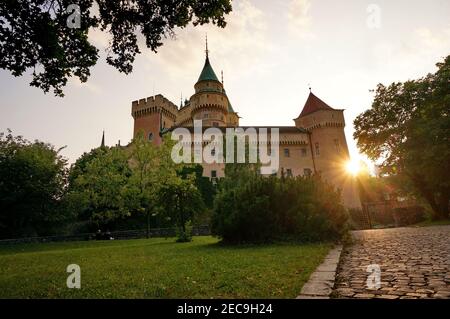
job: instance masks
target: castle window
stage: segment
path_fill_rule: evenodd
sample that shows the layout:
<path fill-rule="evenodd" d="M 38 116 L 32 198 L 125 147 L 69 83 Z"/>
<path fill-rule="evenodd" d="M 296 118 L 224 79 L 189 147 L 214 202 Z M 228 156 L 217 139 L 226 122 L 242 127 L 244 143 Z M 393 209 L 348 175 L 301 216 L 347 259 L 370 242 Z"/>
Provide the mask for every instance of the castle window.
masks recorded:
<path fill-rule="evenodd" d="M 306 157 L 307 155 L 307 149 L 306 148 L 302 148 L 301 151 L 301 153 L 302 157 Z"/>
<path fill-rule="evenodd" d="M 212 170 L 211 173 L 211 178 L 216 178 L 217 176 L 217 171 L 216 170 Z"/>
<path fill-rule="evenodd" d="M 148 135 L 148 140 L 151 141 L 153 140 L 153 134 L 151 131 Z"/>
<path fill-rule="evenodd" d="M 286 174 L 288 177 L 292 177 L 293 176 L 292 171 L 292 169 L 288 169 L 286 170 Z"/>
<path fill-rule="evenodd" d="M 204 115 L 204 118 L 208 118 L 209 116 L 208 112 L 207 114 L 206 112 Z"/>
<path fill-rule="evenodd" d="M 211 151 L 211 156 L 215 156 L 216 152 L 214 147 Z"/>
<path fill-rule="evenodd" d="M 284 151 L 284 156 L 286 157 L 290 157 L 290 152 L 288 148 L 285 148 Z"/>
<path fill-rule="evenodd" d="M 338 139 L 334 139 L 335 148 L 337 153 L 340 153 L 340 143 Z"/>
<path fill-rule="evenodd" d="M 304 175 L 305 177 L 309 177 L 313 174 L 312 173 L 311 169 L 307 168 L 305 168 L 304 171 Z"/>
<path fill-rule="evenodd" d="M 316 156 L 320 156 L 320 147 L 319 143 L 315 143 L 315 152 Z"/>

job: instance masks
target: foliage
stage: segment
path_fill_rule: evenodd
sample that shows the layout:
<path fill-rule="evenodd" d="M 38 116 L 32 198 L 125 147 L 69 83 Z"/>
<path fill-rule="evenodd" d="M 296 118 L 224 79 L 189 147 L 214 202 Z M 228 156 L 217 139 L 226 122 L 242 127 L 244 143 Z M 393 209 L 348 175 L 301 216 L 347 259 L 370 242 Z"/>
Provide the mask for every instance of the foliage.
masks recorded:
<path fill-rule="evenodd" d="M 69 173 L 69 185 L 71 185 L 79 176 L 84 174 L 86 171 L 88 165 L 91 161 L 100 156 L 104 154 L 108 151 L 108 148 L 104 147 L 99 147 L 93 149 L 89 152 L 84 153 L 77 159 L 75 163 L 71 165 Z"/>
<path fill-rule="evenodd" d="M 0 237 L 34 236 L 51 232 L 52 227 L 72 217 L 61 208 L 60 200 L 64 195 L 67 176 L 66 161 L 59 153 L 61 149 L 56 149 L 51 145 L 38 141 L 30 142 L 19 136 L 13 136 L 9 130 L 8 134 L 0 133 Z"/>
<path fill-rule="evenodd" d="M 184 165 L 181 170 L 178 171 L 178 173 L 182 178 L 186 178 L 189 174 L 194 176 L 194 181 L 195 185 L 201 194 L 203 201 L 207 208 L 212 208 L 215 195 L 216 189 L 209 177 L 203 176 L 203 167 L 199 164 L 195 164 L 191 165 Z"/>
<path fill-rule="evenodd" d="M 186 223 L 192 220 L 196 212 L 200 211 L 204 208 L 204 204 L 202 200 L 201 194 L 198 190 L 195 185 L 193 176 L 188 176 L 186 179 L 179 176 L 173 176 L 172 178 L 167 180 L 161 184 L 159 198 L 161 207 L 164 213 L 173 220 L 178 229 L 178 241 L 183 242 L 190 241 L 192 238 Z"/>
<path fill-rule="evenodd" d="M 131 172 L 126 154 L 121 148 L 106 148 L 102 151 L 97 153 L 97 156 L 87 163 L 83 173 L 77 176 L 70 188 L 68 199 L 84 218 L 87 218 L 98 227 L 103 226 L 117 219 L 126 217 L 131 214 L 127 200 L 128 185 L 131 176 Z"/>
<path fill-rule="evenodd" d="M 147 47 L 156 52 L 165 37 L 175 35 L 175 29 L 186 27 L 191 21 L 195 25 L 212 23 L 224 28 L 226 24 L 224 17 L 232 9 L 230 0 L 190 0 L 186 1 L 170 0 L 139 0 L 121 1 L 91 0 L 40 0 L 36 1 L 18 0 L 5 0 L 0 3 L 0 68 L 11 71 L 13 76 L 20 76 L 29 69 L 33 69 L 33 79 L 29 85 L 39 87 L 46 93 L 52 88 L 56 95 L 63 96 L 62 88 L 66 85 L 68 77 L 77 76 L 82 82 L 86 82 L 90 74 L 90 68 L 95 65 L 99 57 L 98 50 L 88 39 L 88 33 L 94 29 L 106 31 L 111 38 L 107 52 L 107 62 L 122 72 L 129 74 L 132 70 L 132 66 L 136 55 L 140 53 L 138 42 L 138 30 L 143 35 Z M 73 23 L 75 11 L 69 6 L 74 4 L 79 5 L 80 27 L 70 28 L 68 22 Z"/>
<path fill-rule="evenodd" d="M 168 220 L 170 220 L 178 227 L 181 241 L 190 241 L 190 235 L 187 230 L 186 225 L 193 217 L 197 209 L 201 209 L 202 205 L 201 196 L 195 185 L 195 177 L 188 174 L 188 166 L 174 163 L 170 157 L 173 142 L 168 135 L 164 136 L 163 144 L 157 146 L 146 140 L 142 132 L 139 132 L 131 144 L 130 165 L 133 171 L 131 182 L 129 201 L 135 203 L 135 211 L 142 212 L 147 215 L 147 229 L 149 230 L 151 216 L 161 215 Z M 183 174 L 179 174 L 180 170 Z"/>
<path fill-rule="evenodd" d="M 383 173 L 394 177 L 397 184 L 403 191 L 412 193 L 424 199 L 434 211 L 436 218 L 446 218 L 449 214 L 450 186 L 450 120 L 449 112 L 450 108 L 450 55 L 443 62 L 437 64 L 438 71 L 423 78 L 402 83 L 394 83 L 387 87 L 379 83 L 376 91 L 376 95 L 371 108 L 356 118 L 354 122 L 355 128 L 354 136 L 358 142 L 358 147 L 374 161 L 380 161 Z"/>
<path fill-rule="evenodd" d="M 294 178 L 288 178 L 266 177 L 259 174 L 257 170 L 241 164 L 237 165 L 227 164 L 230 168 L 231 174 L 226 176 L 219 184 L 219 190 L 215 200 L 212 228 L 213 234 L 220 236 L 226 243 L 243 243 L 247 242 L 256 243 L 266 242 L 283 239 L 290 239 L 304 241 L 315 241 L 336 239 L 345 233 L 346 213 L 340 201 L 340 194 L 317 177 L 311 178 L 298 177 Z"/>
<path fill-rule="evenodd" d="M 147 230 L 149 233 L 151 215 L 155 216 L 157 213 L 157 201 L 160 182 L 166 178 L 165 170 L 160 170 L 158 154 L 160 151 L 154 144 L 146 140 L 142 132 L 139 132 L 137 136 L 132 141 L 130 149 L 130 165 L 132 172 L 132 176 L 130 180 L 130 186 L 128 190 L 127 198 L 134 211 L 138 213 L 146 215 L 147 225 Z"/>
<path fill-rule="evenodd" d="M 186 226 L 193 218 L 196 213 L 204 210 L 202 198 L 195 184 L 196 180 L 195 171 L 183 164 L 175 164 L 170 157 L 173 143 L 169 136 L 165 136 L 162 144 L 157 146 L 145 139 L 141 131 L 126 149 L 119 147 L 109 149 L 102 147 L 84 155 L 72 166 L 70 190 L 67 202 L 74 203 L 73 208 L 81 212 L 80 219 L 89 221 L 104 228 L 113 226 L 121 219 L 129 219 L 132 215 L 138 221 L 142 215 L 146 217 L 148 236 L 150 232 L 150 224 L 159 220 L 164 219 L 179 228 L 180 239 L 190 240 L 190 235 Z"/>

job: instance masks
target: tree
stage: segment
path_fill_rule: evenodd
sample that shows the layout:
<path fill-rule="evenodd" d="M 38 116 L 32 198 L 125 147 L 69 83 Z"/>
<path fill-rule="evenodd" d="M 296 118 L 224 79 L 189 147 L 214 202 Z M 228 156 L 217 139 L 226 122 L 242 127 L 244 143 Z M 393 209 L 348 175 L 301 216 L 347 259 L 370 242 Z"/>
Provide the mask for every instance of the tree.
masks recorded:
<path fill-rule="evenodd" d="M 19 136 L 14 137 L 9 130 L 7 134 L 0 132 L 0 237 L 17 236 L 47 235 L 53 227 L 67 220 L 70 216 L 64 214 L 60 204 L 65 191 L 65 187 L 67 178 L 66 159 L 59 154 L 61 149 L 56 149 L 51 145 L 38 141 L 30 142 Z"/>
<path fill-rule="evenodd" d="M 147 239 L 150 235 L 150 216 L 157 214 L 158 208 L 158 195 L 160 183 L 163 179 L 167 178 L 167 170 L 161 169 L 159 155 L 166 149 L 163 145 L 159 150 L 157 146 L 145 139 L 143 132 L 139 132 L 132 142 L 130 156 L 130 166 L 132 170 L 132 176 L 129 190 L 129 200 L 134 203 L 134 210 L 138 212 L 146 214 L 147 226 Z"/>
<path fill-rule="evenodd" d="M 111 38 L 107 54 L 107 62 L 125 74 L 132 72 L 132 66 L 136 55 L 140 53 L 138 42 L 138 31 L 142 33 L 147 47 L 156 53 L 165 37 L 170 36 L 174 37 L 176 27 L 182 28 L 193 22 L 194 26 L 212 22 L 220 27 L 226 27 L 225 17 L 232 9 L 230 0 L 137 0 L 121 1 L 93 0 L 40 0 L 36 1 L 20 0 L 5 0 L 0 3 L 0 68 L 11 71 L 12 75 L 20 76 L 29 69 L 33 69 L 33 78 L 30 84 L 47 92 L 52 88 L 56 96 L 63 96 L 63 89 L 69 77 L 77 76 L 82 82 L 86 82 L 90 74 L 90 68 L 95 65 L 99 57 L 97 48 L 89 42 L 88 31 L 97 28 L 108 32 Z"/>
<path fill-rule="evenodd" d="M 203 167 L 199 164 L 195 164 L 191 165 L 185 165 L 178 171 L 178 175 L 183 178 L 187 178 L 190 174 L 194 176 L 194 182 L 196 187 L 201 194 L 204 203 L 208 208 L 212 208 L 213 204 L 214 197 L 216 192 L 216 189 L 213 183 L 209 177 L 203 176 Z"/>
<path fill-rule="evenodd" d="M 128 163 L 128 159 L 125 151 L 120 148 L 106 148 L 101 152 L 99 152 L 97 156 L 88 162 L 83 172 L 77 176 L 71 186 L 68 196 L 69 200 L 73 202 L 76 209 L 83 218 L 87 218 L 98 227 L 105 227 L 110 223 L 120 218 L 124 218 L 131 215 L 131 211 L 130 206 L 127 200 L 127 195 L 131 173 Z"/>
<path fill-rule="evenodd" d="M 423 78 L 402 83 L 394 83 L 387 87 L 379 83 L 376 91 L 376 95 L 371 108 L 356 118 L 354 122 L 355 130 L 354 136 L 357 140 L 359 148 L 373 160 L 381 162 L 381 167 L 384 174 L 390 175 L 404 191 L 411 192 L 428 203 L 434 212 L 436 218 L 446 218 L 449 214 L 450 186 L 450 79 L 450 55 L 443 62 L 437 64 L 438 69 L 436 73 L 430 74 Z"/>
<path fill-rule="evenodd" d="M 178 230 L 178 237 L 177 241 L 182 242 L 191 241 L 191 234 L 189 229 L 187 229 L 187 225 L 193 218 L 196 213 L 204 208 L 204 204 L 202 199 L 201 194 L 195 185 L 195 177 L 191 175 L 185 178 L 176 175 L 172 176 L 161 184 L 159 194 L 160 204 L 165 214 L 173 220 Z"/>
<path fill-rule="evenodd" d="M 77 159 L 75 163 L 71 165 L 69 173 L 69 187 L 73 184 L 78 177 L 78 176 L 82 175 L 87 172 L 86 171 L 89 163 L 90 163 L 95 159 L 103 155 L 107 152 L 108 152 L 108 148 L 106 147 L 100 147 L 92 149 L 89 153 L 88 151 L 84 153 Z"/>
<path fill-rule="evenodd" d="M 174 143 L 171 139 L 169 134 L 164 135 L 163 139 L 163 143 L 157 146 L 145 139 L 144 134 L 140 131 L 133 140 L 130 149 L 130 165 L 133 172 L 131 183 L 130 201 L 134 202 L 134 206 L 137 211 L 142 212 L 147 215 L 147 237 L 149 236 L 150 220 L 150 216 L 159 214 L 172 220 L 179 231 L 179 241 L 190 241 L 190 236 L 186 228 L 186 224 L 191 221 L 197 209 L 203 209 L 203 204 L 202 197 L 196 186 L 196 177 L 194 174 L 194 167 L 186 164 L 176 164 L 171 157 L 171 151 Z"/>

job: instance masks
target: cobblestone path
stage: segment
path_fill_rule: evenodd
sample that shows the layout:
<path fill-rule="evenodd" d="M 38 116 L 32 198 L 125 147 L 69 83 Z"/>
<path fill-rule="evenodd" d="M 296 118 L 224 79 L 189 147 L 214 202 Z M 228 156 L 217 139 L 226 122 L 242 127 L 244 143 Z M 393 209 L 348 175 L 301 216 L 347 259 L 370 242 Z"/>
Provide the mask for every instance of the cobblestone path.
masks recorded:
<path fill-rule="evenodd" d="M 345 248 L 340 259 L 333 296 L 339 298 L 384 298 L 388 299 L 437 298 L 450 298 L 450 226 L 435 226 L 431 227 L 416 228 L 410 227 L 387 229 L 356 231 L 352 233 L 354 241 L 352 245 Z M 367 285 L 367 281 L 372 272 L 367 272 L 367 267 L 374 264 L 380 266 L 380 286 L 369 289 Z"/>

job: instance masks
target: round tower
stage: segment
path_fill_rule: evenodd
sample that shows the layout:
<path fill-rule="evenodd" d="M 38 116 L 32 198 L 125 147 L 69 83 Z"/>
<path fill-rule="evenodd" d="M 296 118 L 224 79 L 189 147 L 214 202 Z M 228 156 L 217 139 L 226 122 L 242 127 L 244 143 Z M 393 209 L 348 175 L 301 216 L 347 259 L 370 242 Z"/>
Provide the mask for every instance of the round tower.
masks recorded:
<path fill-rule="evenodd" d="M 202 120 L 203 126 L 216 126 L 223 127 L 228 125 L 229 117 L 229 111 L 231 107 L 223 86 L 223 83 L 219 81 L 211 65 L 209 60 L 207 42 L 206 43 L 206 57 L 204 66 L 200 75 L 194 87 L 195 89 L 195 94 L 191 96 L 190 100 L 191 112 L 191 116 L 193 120 Z"/>

